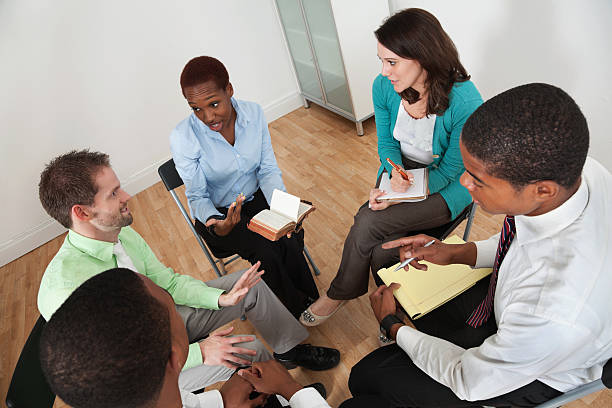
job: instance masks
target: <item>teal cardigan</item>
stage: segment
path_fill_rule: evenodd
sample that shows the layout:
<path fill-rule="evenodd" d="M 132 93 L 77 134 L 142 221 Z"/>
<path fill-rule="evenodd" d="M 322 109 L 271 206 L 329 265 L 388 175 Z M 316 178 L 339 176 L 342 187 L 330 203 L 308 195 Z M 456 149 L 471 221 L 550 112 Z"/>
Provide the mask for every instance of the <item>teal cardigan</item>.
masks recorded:
<path fill-rule="evenodd" d="M 449 95 L 449 106 L 443 114 L 436 117 L 432 145 L 432 155 L 439 155 L 429 166 L 429 189 L 431 194 L 438 192 L 442 195 L 450 210 L 452 219 L 456 218 L 459 214 L 472 200 L 467 189 L 460 184 L 459 179 L 464 171 L 464 167 L 459 147 L 459 141 L 462 128 L 466 120 L 483 102 L 482 98 L 474 84 L 470 81 L 455 83 Z M 400 142 L 393 138 L 393 133 L 401 100 L 400 96 L 396 93 L 390 81 L 379 74 L 374 81 L 372 90 L 376 127 L 378 139 L 378 152 L 381 163 L 378 176 L 386 169 L 390 175 L 391 167 L 385 159 L 389 158 L 397 164 L 402 163 L 401 156 Z"/>

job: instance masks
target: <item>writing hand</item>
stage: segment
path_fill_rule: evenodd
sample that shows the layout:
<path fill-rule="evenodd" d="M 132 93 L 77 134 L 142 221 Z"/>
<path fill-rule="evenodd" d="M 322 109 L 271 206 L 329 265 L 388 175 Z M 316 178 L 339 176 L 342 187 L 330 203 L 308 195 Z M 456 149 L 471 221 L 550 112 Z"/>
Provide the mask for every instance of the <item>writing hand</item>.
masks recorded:
<path fill-rule="evenodd" d="M 453 263 L 453 250 L 454 245 L 450 245 L 442 243 L 438 240 L 423 234 L 420 234 L 415 236 L 402 238 L 382 244 L 382 248 L 385 249 L 399 248 L 399 253 L 401 261 L 414 257 L 415 259 L 408 264 L 419 270 L 427 270 L 427 266 L 418 262 L 424 260 L 441 265 L 447 265 Z M 424 245 L 433 240 L 436 242 L 426 248 Z M 410 266 L 406 265 L 403 269 L 408 270 Z"/>
<path fill-rule="evenodd" d="M 233 306 L 240 302 L 245 297 L 249 290 L 261 280 L 261 275 L 263 275 L 264 271 L 258 271 L 258 267 L 262 264 L 258 261 L 247 270 L 243 274 L 235 283 L 229 292 L 220 295 L 218 299 L 218 305 L 221 307 Z"/>
<path fill-rule="evenodd" d="M 246 348 L 234 346 L 234 344 L 248 342 L 255 340 L 253 336 L 239 336 L 227 337 L 233 331 L 234 327 L 219 329 L 211 333 L 208 338 L 202 340 L 199 344 L 203 359 L 203 364 L 212 366 L 221 365 L 233 369 L 240 365 L 250 365 L 252 361 L 249 361 L 234 354 L 239 354 L 255 356 L 257 351 Z"/>
<path fill-rule="evenodd" d="M 225 236 L 229 234 L 235 226 L 240 222 L 241 218 L 241 208 L 245 198 L 244 194 L 240 194 L 236 199 L 230 206 L 226 215 L 225 219 L 219 220 L 212 218 L 206 222 L 206 226 L 215 225 L 215 234 L 219 236 Z"/>
<path fill-rule="evenodd" d="M 405 180 L 398 171 L 393 168 L 391 173 L 391 177 L 390 181 L 391 187 L 394 192 L 406 192 L 413 183 L 414 181 L 414 177 L 412 173 L 407 171 L 406 172 L 410 180 Z"/>
<path fill-rule="evenodd" d="M 275 360 L 270 360 L 262 362 L 254 362 L 251 368 L 241 370 L 237 373 L 251 384 L 257 391 L 268 394 L 281 394 L 285 399 L 290 400 L 294 393 L 303 388 L 303 387 L 292 378 L 287 369 Z"/>
<path fill-rule="evenodd" d="M 251 400 L 249 397 L 250 393 L 254 390 L 253 386 L 247 381 L 240 376 L 235 374 L 226 381 L 219 391 L 220 391 L 223 401 L 223 406 L 227 408 L 252 408 L 262 406 L 268 397 L 268 394 L 262 394 Z"/>

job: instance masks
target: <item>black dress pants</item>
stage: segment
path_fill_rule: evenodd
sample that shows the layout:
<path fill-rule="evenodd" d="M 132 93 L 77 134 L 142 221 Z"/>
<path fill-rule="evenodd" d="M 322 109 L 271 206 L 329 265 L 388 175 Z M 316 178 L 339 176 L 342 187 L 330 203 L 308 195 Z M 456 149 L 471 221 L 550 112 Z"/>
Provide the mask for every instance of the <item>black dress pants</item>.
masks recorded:
<path fill-rule="evenodd" d="M 353 397 L 342 404 L 340 408 L 369 407 L 482 407 L 483 405 L 501 407 L 532 407 L 560 395 L 560 392 L 538 381 L 533 382 L 509 393 L 488 400 L 471 402 L 459 399 L 450 389 L 434 380 L 416 366 L 405 352 L 398 345 L 394 344 L 377 349 L 365 357 L 352 368 L 349 380 L 349 388 Z M 422 332 L 444 339 L 464 348 L 477 347 L 488 337 L 495 333 L 497 329 L 493 315 L 480 328 L 473 328 L 465 323 L 468 317 L 485 296 L 489 285 L 489 277 L 485 277 L 469 290 L 423 317 L 414 321 L 415 326 Z"/>
<path fill-rule="evenodd" d="M 269 208 L 266 199 L 262 192 L 258 190 L 251 201 L 243 203 L 241 213 L 241 220 L 227 236 L 218 236 L 210 233 L 202 222 L 196 219 L 196 229 L 216 257 L 223 257 L 236 253 L 252 264 L 261 261 L 261 268 L 265 271 L 262 278 L 279 299 L 296 318 L 306 309 L 308 301 L 319 297 L 317 288 L 303 253 L 304 245 L 304 231 L 292 235 L 291 239 L 284 237 L 276 241 L 271 241 L 258 234 L 248 230 L 247 223 L 251 218 L 262 210 Z M 226 214 L 227 208 L 217 208 L 221 213 Z"/>

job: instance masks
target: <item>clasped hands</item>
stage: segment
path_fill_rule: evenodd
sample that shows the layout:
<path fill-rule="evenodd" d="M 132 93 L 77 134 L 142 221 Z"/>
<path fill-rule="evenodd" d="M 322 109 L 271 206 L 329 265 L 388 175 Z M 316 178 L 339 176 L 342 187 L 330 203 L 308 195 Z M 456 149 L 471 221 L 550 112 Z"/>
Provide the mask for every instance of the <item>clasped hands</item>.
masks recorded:
<path fill-rule="evenodd" d="M 290 400 L 293 395 L 303 387 L 293 379 L 289 373 L 281 364 L 274 360 L 270 360 L 262 362 L 255 362 L 250 368 L 242 369 L 235 374 L 221 387 L 220 392 L 224 402 L 224 406 L 229 407 L 250 408 L 262 405 L 268 397 L 274 398 L 275 393 L 283 396 L 286 400 Z M 259 395 L 252 395 L 252 391 L 258 391 Z"/>
<path fill-rule="evenodd" d="M 207 365 L 221 365 L 230 368 L 236 368 L 237 365 L 249 365 L 252 363 L 236 354 L 240 354 L 250 356 L 254 356 L 256 352 L 247 348 L 235 346 L 239 343 L 249 342 L 254 340 L 254 336 L 238 336 L 228 337 L 234 328 L 230 327 L 219 329 L 211 333 L 209 337 L 199 342 L 200 349 L 203 357 L 203 363 Z M 218 303 L 219 307 L 227 307 L 236 305 L 245 297 L 249 290 L 259 282 L 264 271 L 258 271 L 261 262 L 258 262 L 246 271 L 243 274 L 236 282 L 228 293 L 224 293 L 219 296 Z"/>

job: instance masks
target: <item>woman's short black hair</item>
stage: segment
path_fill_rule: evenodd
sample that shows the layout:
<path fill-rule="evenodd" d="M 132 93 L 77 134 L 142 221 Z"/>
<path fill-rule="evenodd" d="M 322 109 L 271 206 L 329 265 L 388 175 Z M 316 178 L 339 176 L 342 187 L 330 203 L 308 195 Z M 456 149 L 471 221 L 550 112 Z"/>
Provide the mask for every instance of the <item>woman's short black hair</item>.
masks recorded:
<path fill-rule="evenodd" d="M 171 333 L 169 313 L 166 307 L 150 294 L 143 281 L 135 272 L 120 267 L 96 275 L 79 286 L 52 316 L 43 331 L 40 344 L 41 365 L 51 389 L 69 405 L 76 408 L 108 408 L 112 407 L 135 408 L 148 407 L 155 403 L 161 390 L 171 349 Z"/>
<path fill-rule="evenodd" d="M 427 109 L 427 114 L 441 114 L 449 107 L 449 95 L 454 83 L 469 80 L 470 77 L 460 61 L 456 47 L 435 16 L 424 10 L 416 8 L 409 8 L 398 12 L 391 16 L 374 32 L 379 43 L 402 58 L 417 60 L 427 74 L 425 85 L 429 90 Z M 416 102 L 420 97 L 420 93 L 411 87 L 399 93 L 401 97 L 411 103 Z"/>
<path fill-rule="evenodd" d="M 467 120 L 462 131 L 461 142 L 469 153 L 484 163 L 487 172 L 495 177 L 509 181 L 516 189 L 521 189 L 526 185 L 539 180 L 550 180 L 566 188 L 574 186 L 581 174 L 586 158 L 589 146 L 589 132 L 586 119 L 575 101 L 565 92 L 559 88 L 548 84 L 532 83 L 510 89 L 492 98 L 479 107 Z"/>
<path fill-rule="evenodd" d="M 220 89 L 224 90 L 229 83 L 229 75 L 224 65 L 218 59 L 208 56 L 200 56 L 192 59 L 185 65 L 180 77 L 180 84 L 184 94 L 185 87 L 186 88 L 202 84 L 209 81 L 213 81 L 218 87 Z"/>

